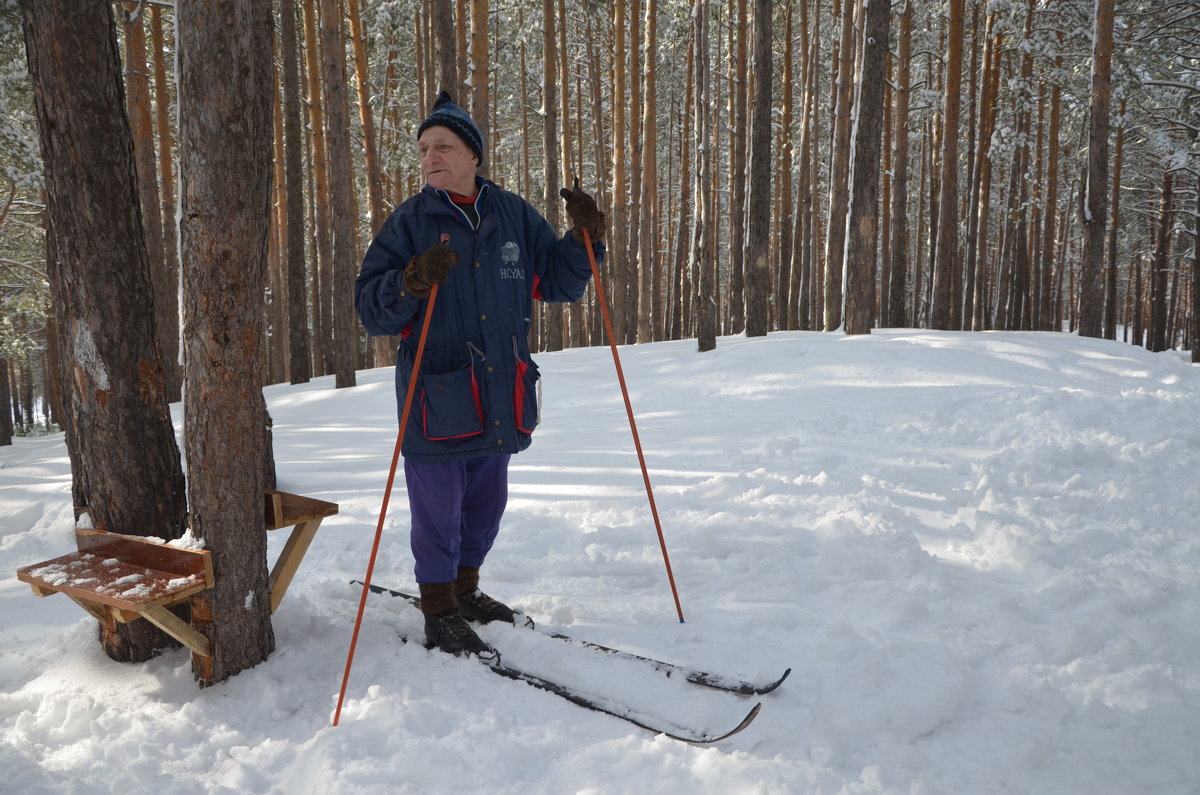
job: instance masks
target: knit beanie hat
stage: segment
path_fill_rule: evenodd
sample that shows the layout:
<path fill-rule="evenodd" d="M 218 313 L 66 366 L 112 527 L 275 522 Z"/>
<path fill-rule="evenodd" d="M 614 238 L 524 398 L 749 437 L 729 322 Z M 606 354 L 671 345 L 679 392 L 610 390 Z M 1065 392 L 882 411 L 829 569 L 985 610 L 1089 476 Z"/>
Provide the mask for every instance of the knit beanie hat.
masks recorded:
<path fill-rule="evenodd" d="M 467 113 L 453 102 L 447 91 L 443 90 L 439 94 L 431 114 L 419 127 L 417 137 L 419 138 L 427 128 L 435 126 L 444 126 L 461 138 L 482 164 L 483 160 L 483 141 L 481 132 Z"/>

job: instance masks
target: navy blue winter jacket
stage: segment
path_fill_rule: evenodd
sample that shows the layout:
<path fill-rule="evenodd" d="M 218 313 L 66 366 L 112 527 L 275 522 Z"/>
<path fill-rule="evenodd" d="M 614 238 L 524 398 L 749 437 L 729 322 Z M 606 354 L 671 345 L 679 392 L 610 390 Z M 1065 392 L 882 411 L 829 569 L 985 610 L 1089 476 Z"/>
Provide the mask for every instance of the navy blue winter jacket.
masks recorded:
<path fill-rule="evenodd" d="M 408 294 L 402 275 L 411 258 L 443 240 L 459 254 L 459 261 L 437 293 L 402 451 L 406 458 L 421 461 L 450 460 L 525 450 L 538 420 L 538 369 L 530 355 L 528 339 L 534 298 L 552 302 L 574 302 L 583 295 L 591 272 L 586 250 L 568 233 L 560 239 L 545 219 L 521 197 L 479 178 L 480 191 L 475 205 L 480 219 L 476 230 L 445 192 L 428 186 L 394 210 L 367 250 L 355 288 L 356 309 L 369 335 L 403 335 L 397 354 L 396 391 L 399 407 L 403 404 L 428 301 Z M 598 259 L 604 255 L 603 243 L 593 244 Z"/>

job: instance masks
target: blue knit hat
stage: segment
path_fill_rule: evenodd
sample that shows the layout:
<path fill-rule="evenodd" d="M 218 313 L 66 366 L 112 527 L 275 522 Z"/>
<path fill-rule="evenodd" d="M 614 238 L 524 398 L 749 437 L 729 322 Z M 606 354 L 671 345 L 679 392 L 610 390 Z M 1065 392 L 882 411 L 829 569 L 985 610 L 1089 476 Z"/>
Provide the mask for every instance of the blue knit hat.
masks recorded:
<path fill-rule="evenodd" d="M 453 102 L 448 92 L 443 90 L 439 94 L 431 114 L 419 127 L 417 137 L 419 138 L 427 128 L 435 126 L 444 126 L 461 138 L 482 164 L 483 160 L 483 138 L 479 129 L 467 113 Z"/>

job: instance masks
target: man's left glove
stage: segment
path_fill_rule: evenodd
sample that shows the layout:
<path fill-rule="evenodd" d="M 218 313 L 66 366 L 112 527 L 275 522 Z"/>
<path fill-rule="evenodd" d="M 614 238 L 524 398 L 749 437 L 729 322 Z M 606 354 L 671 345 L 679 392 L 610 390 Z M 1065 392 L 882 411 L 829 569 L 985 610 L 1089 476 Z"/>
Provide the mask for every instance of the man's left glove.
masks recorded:
<path fill-rule="evenodd" d="M 599 210 L 593 197 L 580 189 L 576 178 L 573 190 L 561 189 L 560 194 L 566 201 L 566 208 L 571 220 L 573 235 L 578 242 L 582 242 L 582 230 L 587 230 L 593 242 L 602 240 L 606 231 L 605 215 Z"/>

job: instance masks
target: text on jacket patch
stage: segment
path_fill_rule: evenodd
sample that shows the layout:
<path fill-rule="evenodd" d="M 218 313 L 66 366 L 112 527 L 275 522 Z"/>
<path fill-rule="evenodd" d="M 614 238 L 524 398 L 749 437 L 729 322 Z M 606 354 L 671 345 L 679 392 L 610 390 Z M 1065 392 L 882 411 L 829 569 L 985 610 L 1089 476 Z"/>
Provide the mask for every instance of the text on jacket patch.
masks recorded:
<path fill-rule="evenodd" d="M 524 268 L 518 267 L 508 267 L 519 262 L 520 256 L 520 250 L 518 245 L 514 241 L 509 241 L 502 246 L 500 250 L 501 260 L 505 265 L 499 269 L 498 273 L 499 279 L 516 279 L 525 280 L 525 275 Z"/>

